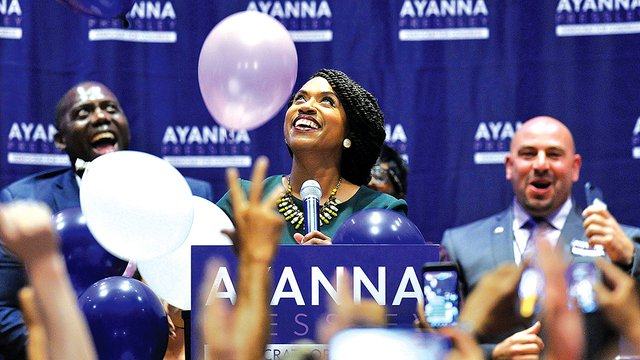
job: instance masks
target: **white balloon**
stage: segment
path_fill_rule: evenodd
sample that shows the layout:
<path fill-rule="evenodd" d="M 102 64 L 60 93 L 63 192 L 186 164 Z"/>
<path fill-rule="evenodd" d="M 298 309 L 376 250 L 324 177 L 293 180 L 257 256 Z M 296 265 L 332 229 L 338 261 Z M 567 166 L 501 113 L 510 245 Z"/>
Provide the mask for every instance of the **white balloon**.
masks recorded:
<path fill-rule="evenodd" d="M 98 242 L 113 255 L 126 260 L 141 260 L 154 258 L 172 251 L 179 247 L 187 237 L 193 221 L 193 212 L 192 193 L 184 177 L 169 163 L 153 155 L 132 151 L 118 151 L 101 156 L 90 163 L 84 173 L 80 188 L 80 203 L 89 229 Z"/>
<path fill-rule="evenodd" d="M 224 212 L 212 202 L 193 195 L 194 215 L 193 225 L 185 242 L 175 251 L 157 258 L 137 263 L 140 273 L 145 281 L 157 295 L 172 305 L 183 310 L 191 310 L 191 245 L 232 245 L 231 240 L 220 231 L 224 229 L 234 229 L 232 222 Z"/>

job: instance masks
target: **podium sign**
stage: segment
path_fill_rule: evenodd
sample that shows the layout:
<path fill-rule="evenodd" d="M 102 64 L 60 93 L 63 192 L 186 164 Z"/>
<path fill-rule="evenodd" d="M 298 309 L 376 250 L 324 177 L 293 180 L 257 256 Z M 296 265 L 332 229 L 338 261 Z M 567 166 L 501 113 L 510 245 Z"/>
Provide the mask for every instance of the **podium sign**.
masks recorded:
<path fill-rule="evenodd" d="M 351 274 L 350 290 L 356 303 L 363 299 L 372 299 L 386 308 L 389 327 L 412 327 L 415 318 L 416 300 L 421 297 L 420 272 L 423 263 L 438 260 L 438 245 L 359 245 L 297 246 L 281 246 L 270 270 L 273 277 L 271 304 L 271 343 L 265 355 L 266 359 L 279 358 L 299 348 L 295 343 L 316 341 L 316 326 L 322 322 L 332 322 L 334 314 L 328 313 L 330 306 L 338 300 L 337 292 L 342 290 L 336 287 L 335 277 L 347 272 Z M 235 303 L 237 259 L 231 246 L 192 246 L 192 355 L 200 355 L 206 345 L 200 347 L 200 333 L 196 326 L 200 320 L 198 298 L 204 277 L 207 261 L 213 258 L 223 260 L 226 265 L 218 268 L 213 285 L 207 283 L 209 298 L 217 296 L 229 304 Z M 318 351 L 324 351 L 325 346 L 317 346 Z M 204 319 L 204 321 L 215 321 L 215 319 Z"/>

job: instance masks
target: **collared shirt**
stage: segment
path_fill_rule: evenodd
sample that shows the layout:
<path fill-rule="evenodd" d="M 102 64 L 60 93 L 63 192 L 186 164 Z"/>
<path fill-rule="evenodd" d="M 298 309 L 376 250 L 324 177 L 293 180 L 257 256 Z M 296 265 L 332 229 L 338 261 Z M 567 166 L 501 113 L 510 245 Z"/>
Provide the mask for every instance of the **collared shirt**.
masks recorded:
<path fill-rule="evenodd" d="M 532 230 L 527 224 L 532 218 L 522 207 L 514 197 L 513 206 L 513 220 L 512 229 L 514 236 L 513 250 L 516 264 L 520 264 L 523 253 Z M 557 211 L 545 219 L 551 225 L 551 229 L 547 232 L 547 238 L 554 247 L 557 243 L 562 229 L 572 208 L 572 202 L 570 197 Z"/>

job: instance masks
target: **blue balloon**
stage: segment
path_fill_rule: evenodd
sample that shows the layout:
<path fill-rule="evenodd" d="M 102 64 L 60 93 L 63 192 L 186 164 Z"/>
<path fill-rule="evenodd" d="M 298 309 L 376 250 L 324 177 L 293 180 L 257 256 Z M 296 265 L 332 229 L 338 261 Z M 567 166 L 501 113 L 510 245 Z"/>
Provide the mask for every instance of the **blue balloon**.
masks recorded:
<path fill-rule="evenodd" d="M 149 287 L 140 281 L 126 277 L 117 276 L 104 279 L 95 283 L 82 294 L 79 299 L 79 305 L 87 320 L 100 359 L 107 360 L 146 359 L 163 359 L 168 343 L 169 330 L 166 312 L 161 302 Z"/>
<path fill-rule="evenodd" d="M 78 296 L 97 281 L 112 276 L 122 275 L 128 263 L 116 257 L 107 252 L 94 238 L 88 228 L 84 217 L 80 208 L 69 208 L 54 214 L 53 219 L 58 235 L 61 240 L 61 250 L 64 257 L 72 285 Z"/>
<path fill-rule="evenodd" d="M 367 209 L 355 213 L 351 216 L 340 226 L 332 239 L 332 244 L 426 244 L 424 238 L 417 226 L 413 223 L 405 216 L 397 212 L 385 209 Z"/>
<path fill-rule="evenodd" d="M 74 9 L 88 15 L 109 19 L 123 17 L 132 7 L 135 1 L 136 0 L 64 0 L 65 3 Z"/>

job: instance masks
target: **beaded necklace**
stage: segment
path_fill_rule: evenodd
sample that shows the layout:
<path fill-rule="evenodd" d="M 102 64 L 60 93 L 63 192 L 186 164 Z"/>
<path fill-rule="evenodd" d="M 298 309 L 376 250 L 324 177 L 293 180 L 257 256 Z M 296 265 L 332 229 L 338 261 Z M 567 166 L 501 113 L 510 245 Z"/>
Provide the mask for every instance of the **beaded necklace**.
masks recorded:
<path fill-rule="evenodd" d="M 287 190 L 278 201 L 278 212 L 284 215 L 285 221 L 289 221 L 294 226 L 296 230 L 300 229 L 303 225 L 304 217 L 303 213 L 294 202 L 292 193 L 292 189 L 289 176 L 287 176 Z M 328 199 L 321 207 L 319 213 L 320 221 L 320 226 L 327 224 L 335 217 L 337 216 L 339 211 L 337 207 L 338 201 L 335 196 L 341 184 L 342 177 L 340 177 L 337 184 L 332 190 Z"/>

